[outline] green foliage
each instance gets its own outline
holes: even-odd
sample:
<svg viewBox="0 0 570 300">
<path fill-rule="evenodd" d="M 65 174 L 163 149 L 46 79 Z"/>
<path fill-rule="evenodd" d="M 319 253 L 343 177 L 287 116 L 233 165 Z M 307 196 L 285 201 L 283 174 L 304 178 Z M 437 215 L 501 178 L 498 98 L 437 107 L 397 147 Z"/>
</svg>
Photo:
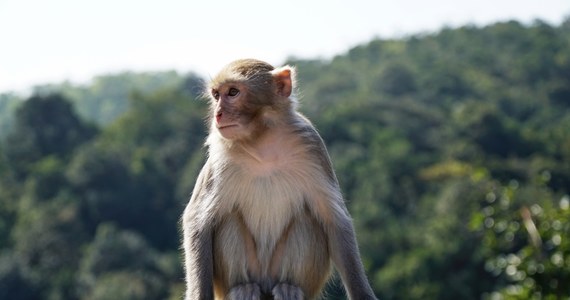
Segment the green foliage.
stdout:
<svg viewBox="0 0 570 300">
<path fill-rule="evenodd" d="M 52 155 L 62 158 L 70 156 L 75 147 L 89 139 L 95 134 L 95 129 L 82 123 L 72 110 L 72 105 L 60 96 L 55 94 L 46 96 L 33 96 L 16 111 L 16 122 L 13 129 L 7 137 L 4 152 L 14 172 L 19 176 L 26 176 L 38 161 L 47 156 Z"/>
<path fill-rule="evenodd" d="M 0 94 L 0 139 L 4 139 L 6 135 L 11 129 L 13 122 L 14 113 L 18 105 L 21 101 L 16 95 L 9 93 Z"/>
<path fill-rule="evenodd" d="M 168 279 L 160 264 L 160 257 L 158 253 L 147 245 L 144 238 L 132 232 L 119 230 L 113 225 L 103 222 L 98 228 L 93 241 L 87 250 L 81 265 L 81 274 L 79 280 L 80 294 L 83 299 L 109 299 L 113 298 L 124 299 L 162 299 L 168 294 Z"/>
<path fill-rule="evenodd" d="M 298 68 L 300 108 L 316 124 L 327 145 L 354 221 L 364 263 L 377 296 L 384 299 L 561 299 L 569 296 L 570 264 L 570 112 L 570 19 L 556 27 L 538 21 L 529 27 L 513 21 L 480 28 L 469 26 L 395 40 L 373 40 L 329 61 L 288 59 Z M 174 72 L 126 73 L 98 77 L 83 87 L 67 83 L 36 88 L 36 94 L 25 101 L 12 94 L 0 95 L 0 299 L 181 299 L 184 285 L 179 252 L 179 219 L 205 157 L 204 149 L 206 102 L 198 100 L 204 83 L 194 74 L 181 76 Z M 345 299 L 338 277 L 328 289 L 327 299 Z"/>
<path fill-rule="evenodd" d="M 84 118 L 100 125 L 104 125 L 113 121 L 126 112 L 129 108 L 129 97 L 132 92 L 152 93 L 161 89 L 168 88 L 179 88 L 184 91 L 193 95 L 199 89 L 201 83 L 197 78 L 197 76 L 191 73 L 186 76 L 182 76 L 173 71 L 166 72 L 152 72 L 140 73 L 126 72 L 101 76 L 94 78 L 90 84 L 82 86 L 75 86 L 67 82 L 59 85 L 48 85 L 35 87 L 35 94 L 47 94 L 55 92 L 60 93 L 73 100 L 79 114 Z"/>
<path fill-rule="evenodd" d="M 516 180 L 507 185 L 493 183 L 494 187 L 485 197 L 486 201 L 480 211 L 473 214 L 471 226 L 483 234 L 483 241 L 487 259 L 485 266 L 487 271 L 502 279 L 506 284 L 490 295 L 494 297 L 501 296 L 507 299 L 562 299 L 570 294 L 570 289 L 566 283 L 570 281 L 570 243 L 568 239 L 570 235 L 570 199 L 568 195 L 558 196 L 543 184 L 550 179 L 549 173 L 542 173 L 535 184 L 520 186 Z"/>
</svg>

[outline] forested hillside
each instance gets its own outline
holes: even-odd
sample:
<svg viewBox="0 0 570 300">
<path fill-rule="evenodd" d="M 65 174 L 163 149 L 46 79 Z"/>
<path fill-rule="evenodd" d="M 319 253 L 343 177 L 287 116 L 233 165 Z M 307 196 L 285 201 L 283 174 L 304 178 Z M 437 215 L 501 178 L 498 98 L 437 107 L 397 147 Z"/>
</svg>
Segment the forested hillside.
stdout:
<svg viewBox="0 0 570 300">
<path fill-rule="evenodd" d="M 297 66 L 301 109 L 317 126 L 327 145 L 355 224 L 365 266 L 378 298 L 387 299 L 566 299 L 570 294 L 570 19 L 556 27 L 539 21 L 527 26 L 513 21 L 482 27 L 469 26 L 393 40 L 376 39 L 329 60 L 289 59 L 287 63 Z M 13 94 L 0 95 L 0 299 L 180 299 L 183 291 L 183 276 L 179 245 L 179 219 L 204 159 L 206 101 L 199 98 L 202 79 L 193 73 L 160 72 L 103 75 L 84 85 L 60 84 L 39 87 L 27 100 Z M 329 286 L 326 299 L 345 299 L 338 282 Z"/>
</svg>

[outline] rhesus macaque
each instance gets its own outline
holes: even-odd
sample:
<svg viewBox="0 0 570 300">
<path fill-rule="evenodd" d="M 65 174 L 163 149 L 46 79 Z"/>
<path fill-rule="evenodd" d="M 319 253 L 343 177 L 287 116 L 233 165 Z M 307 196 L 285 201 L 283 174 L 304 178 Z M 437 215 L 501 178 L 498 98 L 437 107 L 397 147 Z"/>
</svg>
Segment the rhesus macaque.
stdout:
<svg viewBox="0 0 570 300">
<path fill-rule="evenodd" d="M 343 201 L 338 182 L 322 139 L 309 121 L 296 110 L 296 103 L 292 95 L 294 88 L 294 70 L 288 66 L 277 69 L 262 61 L 247 59 L 233 62 L 224 68 L 209 84 L 210 112 L 210 131 L 207 140 L 208 158 L 198 177 L 193 193 L 183 215 L 184 246 L 187 289 L 186 300 L 203 299 L 228 299 L 233 300 L 254 299 L 296 300 L 317 298 L 330 275 L 333 263 L 339 273 L 351 300 L 376 299 L 364 273 L 350 216 Z"/>
</svg>

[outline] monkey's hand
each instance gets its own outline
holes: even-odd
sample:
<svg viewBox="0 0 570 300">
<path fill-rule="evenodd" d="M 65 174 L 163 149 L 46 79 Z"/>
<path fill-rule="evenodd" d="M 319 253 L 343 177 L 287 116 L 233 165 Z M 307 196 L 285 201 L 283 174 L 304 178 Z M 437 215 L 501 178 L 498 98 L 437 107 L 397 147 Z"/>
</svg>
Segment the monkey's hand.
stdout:
<svg viewBox="0 0 570 300">
<path fill-rule="evenodd" d="M 260 287 L 254 283 L 244 284 L 235 286 L 231 288 L 225 299 L 232 300 L 260 300 L 261 296 Z"/>
<path fill-rule="evenodd" d="M 302 291 L 299 287 L 292 285 L 291 285 L 284 283 L 279 283 L 281 284 L 277 284 L 272 290 L 272 293 L 274 297 L 274 300 L 303 300 L 304 296 Z"/>
</svg>

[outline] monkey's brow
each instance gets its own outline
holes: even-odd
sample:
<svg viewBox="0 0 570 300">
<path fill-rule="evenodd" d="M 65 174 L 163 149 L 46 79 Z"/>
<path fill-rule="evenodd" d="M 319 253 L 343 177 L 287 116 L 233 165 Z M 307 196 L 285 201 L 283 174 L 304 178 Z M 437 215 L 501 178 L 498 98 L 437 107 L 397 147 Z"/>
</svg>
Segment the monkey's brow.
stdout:
<svg viewBox="0 0 570 300">
<path fill-rule="evenodd" d="M 243 83 L 243 81 L 239 80 L 223 80 L 225 81 L 213 82 L 210 86 L 212 90 L 220 90 L 222 87 L 230 85 L 235 85 Z"/>
</svg>

